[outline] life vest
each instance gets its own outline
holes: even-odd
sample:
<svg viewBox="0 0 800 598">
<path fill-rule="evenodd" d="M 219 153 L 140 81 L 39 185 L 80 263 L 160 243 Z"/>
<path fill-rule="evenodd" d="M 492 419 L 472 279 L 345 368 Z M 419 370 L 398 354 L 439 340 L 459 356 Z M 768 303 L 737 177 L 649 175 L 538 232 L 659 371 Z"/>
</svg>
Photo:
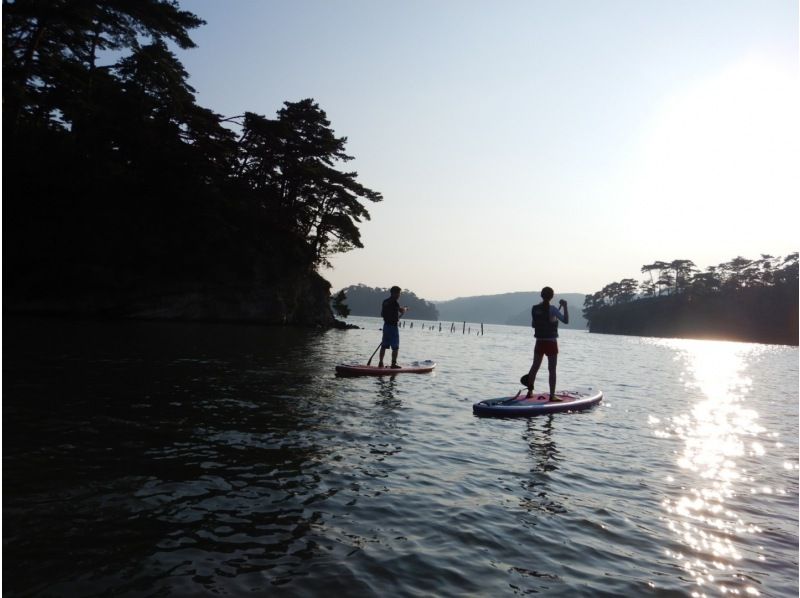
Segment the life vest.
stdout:
<svg viewBox="0 0 800 598">
<path fill-rule="evenodd" d="M 390 297 L 382 301 L 381 315 L 385 323 L 394 326 L 398 326 L 399 314 L 399 302 Z"/>
<path fill-rule="evenodd" d="M 558 319 L 554 322 L 550 321 L 550 304 L 540 303 L 532 307 L 532 325 L 535 329 L 535 338 L 548 339 L 553 339 L 558 337 Z"/>
</svg>

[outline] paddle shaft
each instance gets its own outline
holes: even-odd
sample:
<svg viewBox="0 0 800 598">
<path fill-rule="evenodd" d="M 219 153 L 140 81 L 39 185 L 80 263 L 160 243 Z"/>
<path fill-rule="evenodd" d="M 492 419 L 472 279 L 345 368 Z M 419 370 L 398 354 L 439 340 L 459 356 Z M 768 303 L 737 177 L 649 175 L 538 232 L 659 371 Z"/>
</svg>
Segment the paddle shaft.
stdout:
<svg viewBox="0 0 800 598">
<path fill-rule="evenodd" d="M 381 348 L 382 344 L 382 340 L 381 342 L 370 357 L 367 363 L 368 366 L 371 365 L 371 361 L 372 359 L 380 348 Z"/>
</svg>

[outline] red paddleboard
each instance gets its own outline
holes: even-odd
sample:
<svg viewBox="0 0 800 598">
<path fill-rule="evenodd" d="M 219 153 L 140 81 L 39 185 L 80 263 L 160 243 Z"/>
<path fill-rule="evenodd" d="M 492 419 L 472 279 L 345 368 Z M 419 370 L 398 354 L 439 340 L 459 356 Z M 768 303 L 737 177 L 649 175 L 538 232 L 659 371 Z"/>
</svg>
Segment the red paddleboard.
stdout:
<svg viewBox="0 0 800 598">
<path fill-rule="evenodd" d="M 340 364 L 336 366 L 336 373 L 341 376 L 380 376 L 393 375 L 403 373 L 427 373 L 432 371 L 436 365 L 435 361 L 428 360 L 423 361 L 415 361 L 408 365 L 403 366 L 399 368 L 383 367 L 361 364 Z"/>
</svg>

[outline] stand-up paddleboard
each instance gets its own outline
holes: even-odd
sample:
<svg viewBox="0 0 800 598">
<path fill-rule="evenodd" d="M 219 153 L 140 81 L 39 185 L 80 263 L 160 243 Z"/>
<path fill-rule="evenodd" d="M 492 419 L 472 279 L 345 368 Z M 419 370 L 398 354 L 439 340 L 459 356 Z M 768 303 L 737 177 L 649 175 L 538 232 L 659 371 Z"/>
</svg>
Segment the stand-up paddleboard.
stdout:
<svg viewBox="0 0 800 598">
<path fill-rule="evenodd" d="M 603 393 L 599 390 L 589 388 L 571 391 L 557 391 L 555 396 L 561 400 L 557 402 L 549 400 L 549 392 L 537 392 L 530 398 L 526 398 L 527 390 L 522 390 L 515 396 L 483 400 L 474 404 L 473 409 L 474 414 L 481 416 L 497 416 L 502 417 L 531 416 L 568 411 L 577 411 L 587 409 L 599 403 L 603 397 Z"/>
<path fill-rule="evenodd" d="M 435 361 L 429 360 L 423 361 L 415 361 L 399 368 L 383 367 L 361 364 L 340 364 L 336 366 L 336 374 L 342 376 L 379 376 L 394 375 L 404 373 L 427 373 L 432 371 L 436 365 Z"/>
</svg>

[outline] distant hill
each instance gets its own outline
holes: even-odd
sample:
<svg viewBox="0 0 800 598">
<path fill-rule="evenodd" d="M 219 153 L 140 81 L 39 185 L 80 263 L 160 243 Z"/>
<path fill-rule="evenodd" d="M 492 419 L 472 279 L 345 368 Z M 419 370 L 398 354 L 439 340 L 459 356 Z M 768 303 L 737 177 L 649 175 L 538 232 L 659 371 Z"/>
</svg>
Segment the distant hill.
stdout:
<svg viewBox="0 0 800 598">
<path fill-rule="evenodd" d="M 435 303 L 439 313 L 439 319 L 445 321 L 461 321 L 530 326 L 531 322 L 530 310 L 533 305 L 541 301 L 540 292 L 535 290 L 528 292 L 516 292 L 494 295 L 464 297 Z M 585 295 L 577 293 L 562 293 L 555 296 L 552 304 L 557 305 L 559 299 L 564 299 L 569 303 L 570 324 L 562 327 L 573 329 L 586 329 L 586 321 L 582 314 Z"/>
<path fill-rule="evenodd" d="M 343 289 L 346 297 L 344 302 L 350 310 L 350 314 L 356 316 L 368 316 L 379 317 L 381 313 L 381 305 L 383 300 L 390 296 L 389 289 L 377 287 L 373 288 L 362 284 L 348 286 Z M 429 320 L 439 320 L 438 312 L 434 304 L 419 297 L 411 291 L 403 289 L 400 300 L 400 305 L 409 307 L 408 319 Z"/>
</svg>

